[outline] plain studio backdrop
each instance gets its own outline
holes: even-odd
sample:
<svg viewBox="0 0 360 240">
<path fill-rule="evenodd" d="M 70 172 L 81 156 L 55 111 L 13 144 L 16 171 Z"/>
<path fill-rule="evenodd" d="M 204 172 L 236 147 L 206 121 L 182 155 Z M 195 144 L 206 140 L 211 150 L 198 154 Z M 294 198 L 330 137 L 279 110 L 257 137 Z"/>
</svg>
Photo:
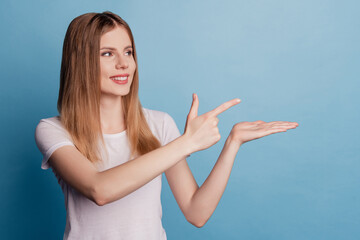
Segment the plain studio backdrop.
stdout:
<svg viewBox="0 0 360 240">
<path fill-rule="evenodd" d="M 191 102 L 191 93 L 197 93 L 200 101 L 199 114 L 209 111 L 225 101 L 238 97 L 243 101 L 219 116 L 219 127 L 222 139 L 210 149 L 194 154 L 187 160 L 200 186 L 211 170 L 233 125 L 238 122 L 259 120 L 270 121 L 282 120 L 299 122 L 299 128 L 246 143 L 240 148 L 225 192 L 216 210 L 206 225 L 199 230 L 186 221 L 179 209 L 164 176 L 162 196 L 164 226 L 169 240 L 196 239 L 263 239 L 267 240 L 340 239 L 360 239 L 360 169 L 359 124 L 360 28 L 359 1 L 304 0 L 300 1 L 283 0 L 211 1 L 100 1 L 90 0 L 84 1 L 6 0 L 0 2 L 1 45 L 0 49 L 1 93 L 0 97 L 1 117 L 0 233 L 1 239 L 62 239 L 66 215 L 63 194 L 51 170 L 43 171 L 40 167 L 42 157 L 35 144 L 34 131 L 40 119 L 57 115 L 56 106 L 63 39 L 68 25 L 73 18 L 87 12 L 100 12 L 108 10 L 118 14 L 128 22 L 134 34 L 137 51 L 140 82 L 140 98 L 144 107 L 167 112 L 173 117 L 182 133 Z"/>
</svg>

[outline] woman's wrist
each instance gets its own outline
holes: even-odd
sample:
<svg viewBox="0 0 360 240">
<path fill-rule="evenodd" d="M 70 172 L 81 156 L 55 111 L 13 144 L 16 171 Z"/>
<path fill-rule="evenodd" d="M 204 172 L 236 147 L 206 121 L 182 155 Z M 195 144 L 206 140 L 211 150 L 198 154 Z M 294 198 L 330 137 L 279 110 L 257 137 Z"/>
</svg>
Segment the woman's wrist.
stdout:
<svg viewBox="0 0 360 240">
<path fill-rule="evenodd" d="M 225 145 L 229 146 L 233 146 L 238 148 L 244 143 L 240 141 L 233 136 L 232 133 L 230 133 L 225 143 Z"/>
<path fill-rule="evenodd" d="M 179 151 L 181 151 L 184 156 L 185 157 L 189 157 L 194 151 L 195 153 L 194 147 L 191 141 L 188 137 L 187 135 L 183 134 L 178 138 L 174 141 L 177 141 L 179 149 Z"/>
</svg>

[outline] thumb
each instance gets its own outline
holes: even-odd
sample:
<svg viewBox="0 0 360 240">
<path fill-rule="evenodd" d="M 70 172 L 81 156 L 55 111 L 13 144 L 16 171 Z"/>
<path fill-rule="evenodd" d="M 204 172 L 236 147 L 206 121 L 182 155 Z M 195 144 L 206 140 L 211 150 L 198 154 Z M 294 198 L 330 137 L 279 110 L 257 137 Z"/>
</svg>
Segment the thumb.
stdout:
<svg viewBox="0 0 360 240">
<path fill-rule="evenodd" d="M 193 94 L 193 98 L 192 105 L 190 111 L 188 115 L 188 120 L 191 120 L 195 118 L 196 116 L 197 118 L 198 113 L 198 109 L 199 103 L 197 95 L 194 92 Z"/>
</svg>

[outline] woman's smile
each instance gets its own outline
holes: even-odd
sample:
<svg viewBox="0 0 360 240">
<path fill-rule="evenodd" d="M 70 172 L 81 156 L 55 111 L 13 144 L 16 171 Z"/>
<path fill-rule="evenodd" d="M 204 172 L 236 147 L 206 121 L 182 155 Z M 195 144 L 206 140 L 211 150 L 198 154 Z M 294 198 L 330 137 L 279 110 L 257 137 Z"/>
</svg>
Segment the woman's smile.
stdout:
<svg viewBox="0 0 360 240">
<path fill-rule="evenodd" d="M 119 84 L 127 84 L 128 82 L 128 78 L 129 74 L 123 74 L 119 75 L 111 76 L 110 78 L 114 83 Z"/>
</svg>

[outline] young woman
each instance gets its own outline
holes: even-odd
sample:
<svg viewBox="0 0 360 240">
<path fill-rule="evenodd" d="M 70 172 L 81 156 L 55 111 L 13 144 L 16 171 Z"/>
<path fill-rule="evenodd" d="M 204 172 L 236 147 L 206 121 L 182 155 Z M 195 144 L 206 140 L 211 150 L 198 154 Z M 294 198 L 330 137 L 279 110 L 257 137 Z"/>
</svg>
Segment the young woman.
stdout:
<svg viewBox="0 0 360 240">
<path fill-rule="evenodd" d="M 185 160 L 191 153 L 208 148 L 220 140 L 217 115 L 240 102 L 240 99 L 233 99 L 202 115 L 197 114 L 199 103 L 197 96 L 193 93 L 193 102 L 187 118 L 184 134 L 181 135 L 174 121 L 167 113 L 143 108 L 138 97 L 139 84 L 136 53 L 133 36 L 127 23 L 118 16 L 110 12 L 85 14 L 76 18 L 70 23 L 64 41 L 58 104 L 59 116 L 41 120 L 36 129 L 36 143 L 43 154 L 42 169 L 51 167 L 64 193 L 67 216 L 64 239 L 166 239 L 166 235 L 161 223 L 162 211 L 160 199 L 162 173 L 164 172 L 172 191 L 181 210 L 188 221 L 198 227 L 203 226 L 213 213 L 225 189 L 238 148 L 245 142 L 278 132 L 283 132 L 299 125 L 294 122 L 277 121 L 267 123 L 263 121 L 243 122 L 235 124 L 213 169 L 201 187 L 198 186 Z"/>
</svg>

